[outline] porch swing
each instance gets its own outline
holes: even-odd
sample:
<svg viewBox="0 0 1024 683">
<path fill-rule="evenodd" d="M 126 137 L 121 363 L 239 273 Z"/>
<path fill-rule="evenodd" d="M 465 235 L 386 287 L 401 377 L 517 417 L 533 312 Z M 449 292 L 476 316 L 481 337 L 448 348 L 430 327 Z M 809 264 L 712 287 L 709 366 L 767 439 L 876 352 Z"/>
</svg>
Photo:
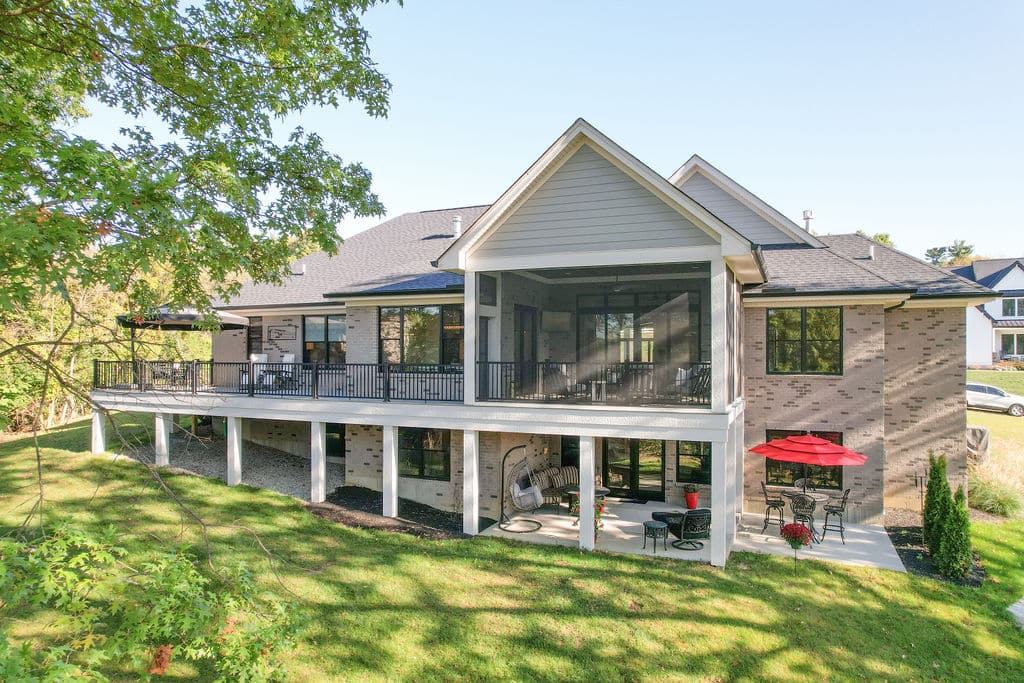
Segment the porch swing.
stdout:
<svg viewBox="0 0 1024 683">
<path fill-rule="evenodd" d="M 532 513 L 541 507 L 544 501 L 543 494 L 534 477 L 532 469 L 526 459 L 522 458 L 513 466 L 504 482 L 504 487 L 501 493 L 501 507 L 499 528 L 512 533 L 527 533 L 541 529 L 542 523 L 535 519 L 510 518 L 505 511 L 506 492 L 511 503 L 512 509 L 517 512 Z M 526 449 L 525 444 L 509 449 L 502 458 L 502 472 L 505 472 L 505 464 L 510 454 L 517 449 Z"/>
</svg>

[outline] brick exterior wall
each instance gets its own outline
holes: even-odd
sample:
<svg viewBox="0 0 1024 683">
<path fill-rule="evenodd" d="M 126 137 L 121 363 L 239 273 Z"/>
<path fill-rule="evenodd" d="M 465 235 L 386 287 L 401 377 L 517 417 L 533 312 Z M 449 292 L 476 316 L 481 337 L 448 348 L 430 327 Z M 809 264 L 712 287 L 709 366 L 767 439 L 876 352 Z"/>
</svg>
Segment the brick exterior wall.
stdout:
<svg viewBox="0 0 1024 683">
<path fill-rule="evenodd" d="M 348 305 L 346 309 L 346 363 L 366 363 L 373 364 L 378 362 L 379 344 L 379 315 L 377 306 L 356 306 Z"/>
<path fill-rule="evenodd" d="M 851 489 L 849 522 L 882 523 L 884 474 L 886 464 L 884 447 L 885 425 L 883 398 L 885 347 L 885 315 L 881 306 L 849 306 L 843 310 L 843 345 L 844 371 L 842 376 L 787 375 L 768 375 L 766 369 L 766 309 L 745 310 L 745 364 L 746 386 L 745 445 L 748 449 L 764 441 L 767 429 L 788 429 L 841 431 L 844 445 L 869 456 L 865 466 L 843 468 L 843 487 Z M 765 457 L 747 452 L 744 457 L 744 484 L 745 510 L 763 512 L 763 497 L 760 487 L 766 476 Z"/>
<path fill-rule="evenodd" d="M 897 309 L 886 312 L 885 351 L 885 443 L 887 458 L 885 485 L 885 503 L 887 507 L 907 507 L 917 509 L 920 505 L 920 494 L 915 481 L 916 476 L 927 476 L 928 450 L 947 455 L 950 486 L 954 488 L 967 482 L 967 455 L 964 441 L 966 426 L 966 316 L 963 308 L 937 308 L 933 309 Z"/>
</svg>

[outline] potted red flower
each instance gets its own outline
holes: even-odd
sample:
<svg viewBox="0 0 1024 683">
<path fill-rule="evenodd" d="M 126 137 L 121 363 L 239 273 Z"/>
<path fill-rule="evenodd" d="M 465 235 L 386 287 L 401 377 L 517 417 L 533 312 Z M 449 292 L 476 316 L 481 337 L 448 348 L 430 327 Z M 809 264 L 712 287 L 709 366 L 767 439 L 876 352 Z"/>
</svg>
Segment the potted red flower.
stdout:
<svg viewBox="0 0 1024 683">
<path fill-rule="evenodd" d="M 686 503 L 688 509 L 696 509 L 699 505 L 699 489 L 696 484 L 688 483 L 683 486 Z"/>
<path fill-rule="evenodd" d="M 787 541 L 794 550 L 794 560 L 797 560 L 797 550 L 803 547 L 809 546 L 813 537 L 811 530 L 803 524 L 797 523 L 785 524 L 781 529 L 780 534 L 783 539 Z"/>
</svg>

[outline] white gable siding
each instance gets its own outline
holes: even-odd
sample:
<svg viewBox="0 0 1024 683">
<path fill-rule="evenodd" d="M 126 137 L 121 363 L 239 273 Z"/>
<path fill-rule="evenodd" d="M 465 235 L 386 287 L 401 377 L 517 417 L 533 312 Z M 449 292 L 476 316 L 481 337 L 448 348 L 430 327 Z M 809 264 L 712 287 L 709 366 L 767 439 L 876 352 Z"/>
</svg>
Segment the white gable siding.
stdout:
<svg viewBox="0 0 1024 683">
<path fill-rule="evenodd" d="M 990 288 L 1000 291 L 1009 291 L 1024 290 L 1024 271 L 1018 268 L 1013 268 L 997 283 Z M 1001 298 L 984 304 L 985 310 L 992 316 L 996 318 L 1003 318 Z"/>
<path fill-rule="evenodd" d="M 585 144 L 482 243 L 473 255 L 482 257 L 538 255 L 565 252 L 704 246 L 714 245 L 716 241 Z"/>
<path fill-rule="evenodd" d="M 699 172 L 695 172 L 683 185 L 681 189 L 729 226 L 755 244 L 787 244 L 797 242 L 792 237 L 777 228 L 729 194 Z"/>
<path fill-rule="evenodd" d="M 991 321 L 975 307 L 971 306 L 966 309 L 966 350 L 967 356 L 966 361 L 969 366 L 991 366 L 993 358 L 993 351 L 997 350 L 993 345 L 993 335 Z"/>
</svg>

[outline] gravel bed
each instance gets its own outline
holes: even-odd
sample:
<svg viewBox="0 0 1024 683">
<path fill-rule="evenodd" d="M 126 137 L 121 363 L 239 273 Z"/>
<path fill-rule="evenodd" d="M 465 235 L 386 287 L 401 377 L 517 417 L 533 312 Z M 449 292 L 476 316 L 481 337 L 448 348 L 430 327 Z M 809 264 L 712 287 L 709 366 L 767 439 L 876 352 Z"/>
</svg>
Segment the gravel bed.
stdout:
<svg viewBox="0 0 1024 683">
<path fill-rule="evenodd" d="M 458 512 L 447 512 L 406 498 L 399 498 L 398 518 L 382 517 L 383 497 L 381 492 L 358 486 L 342 486 L 327 495 L 328 506 L 309 506 L 310 510 L 318 515 L 349 526 L 363 528 L 399 531 L 421 537 L 438 539 L 467 537 L 462 531 L 462 514 Z M 495 521 L 481 517 L 481 528 L 491 525 Z"/>
<path fill-rule="evenodd" d="M 885 528 L 895 549 L 907 571 L 912 574 L 972 587 L 980 586 L 985 581 L 985 571 L 975 554 L 972 569 L 964 579 L 952 579 L 942 576 L 935 567 L 927 548 L 923 542 L 921 513 L 915 510 L 891 509 L 885 511 Z"/>
<path fill-rule="evenodd" d="M 272 490 L 282 494 L 306 501 L 310 500 L 311 476 L 311 463 L 309 459 L 264 446 L 244 441 L 242 455 L 242 484 Z M 172 468 L 210 478 L 226 479 L 226 441 L 218 437 L 195 437 L 186 432 L 175 430 L 169 441 L 169 463 Z M 326 488 L 328 492 L 344 484 L 344 464 L 328 462 Z M 155 456 L 153 445 L 123 450 L 123 454 L 141 462 L 153 464 Z"/>
</svg>

